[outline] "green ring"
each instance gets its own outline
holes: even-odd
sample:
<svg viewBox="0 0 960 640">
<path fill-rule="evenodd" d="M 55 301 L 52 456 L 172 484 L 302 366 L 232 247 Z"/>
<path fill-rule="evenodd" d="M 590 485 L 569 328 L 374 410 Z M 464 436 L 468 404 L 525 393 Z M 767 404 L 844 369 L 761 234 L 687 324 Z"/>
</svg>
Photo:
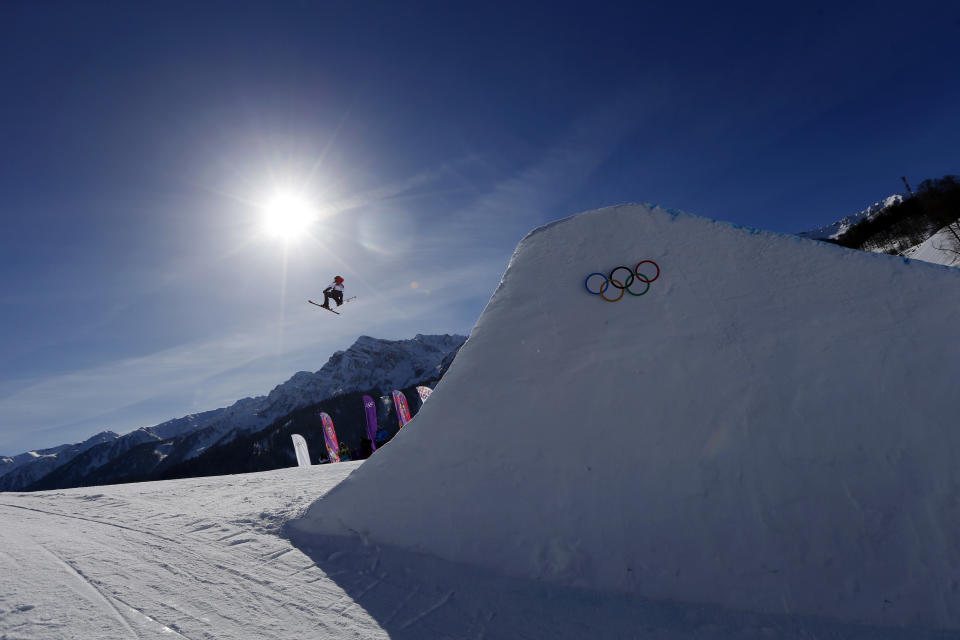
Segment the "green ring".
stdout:
<svg viewBox="0 0 960 640">
<path fill-rule="evenodd" d="M 625 289 L 629 294 L 638 297 L 643 295 L 649 291 L 651 281 L 647 280 L 641 280 L 640 277 L 647 278 L 644 274 L 637 273 L 636 276 L 638 276 L 636 279 L 646 283 L 646 288 L 643 292 L 639 293 L 635 293 L 629 288 L 629 284 Z"/>
</svg>

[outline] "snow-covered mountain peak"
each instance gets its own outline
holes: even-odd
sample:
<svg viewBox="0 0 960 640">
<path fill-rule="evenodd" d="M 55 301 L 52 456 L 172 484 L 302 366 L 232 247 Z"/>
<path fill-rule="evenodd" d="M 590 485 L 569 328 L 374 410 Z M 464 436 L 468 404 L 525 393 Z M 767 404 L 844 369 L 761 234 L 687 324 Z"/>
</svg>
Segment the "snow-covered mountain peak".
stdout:
<svg viewBox="0 0 960 640">
<path fill-rule="evenodd" d="M 836 239 L 853 226 L 866 219 L 870 219 L 883 210 L 892 205 L 903 201 L 905 197 L 903 194 L 893 194 L 873 204 L 861 211 L 843 218 L 831 224 L 812 230 L 801 232 L 796 235 L 812 239 Z"/>
<path fill-rule="evenodd" d="M 110 441 L 118 437 L 118 434 L 112 431 L 108 430 L 104 430 L 92 436 L 85 441 L 85 443 L 90 443 L 90 444 Z"/>
<path fill-rule="evenodd" d="M 957 266 L 960 260 L 957 250 L 957 232 L 955 223 L 943 227 L 918 244 L 905 248 L 905 242 L 896 239 L 870 244 L 865 250 L 877 253 L 895 253 L 911 259 L 948 266 Z M 797 234 L 802 237 L 820 240 L 835 240 L 841 236 L 858 223 L 871 219 L 889 207 L 905 200 L 902 194 L 894 194 L 857 213 L 826 226 Z"/>
<path fill-rule="evenodd" d="M 418 335 L 414 338 L 406 340 L 387 340 L 361 335 L 348 349 L 335 352 L 320 370 L 313 373 L 301 371 L 273 389 L 265 398 L 261 398 L 255 412 L 255 423 L 241 430 L 248 431 L 253 428 L 266 426 L 269 422 L 298 408 L 330 398 L 357 391 L 376 390 L 383 396 L 395 389 L 401 389 L 438 374 L 447 356 L 458 349 L 466 339 L 462 336 L 450 335 Z M 226 411 L 231 417 L 235 412 L 233 406 Z M 231 424 L 239 423 L 234 419 Z"/>
<path fill-rule="evenodd" d="M 353 349 L 364 349 L 375 348 L 381 344 L 384 340 L 361 334 L 350 348 Z M 339 351 L 336 353 L 343 353 L 343 351 Z M 419 338 L 419 335 L 415 338 L 415 339 Z"/>
<path fill-rule="evenodd" d="M 114 441 L 121 437 L 112 431 L 104 430 L 79 443 L 65 444 L 50 448 L 28 451 L 15 456 L 0 458 L 0 490 L 18 486 L 24 486 L 34 481 L 59 466 L 66 463 L 96 446 Z"/>
</svg>

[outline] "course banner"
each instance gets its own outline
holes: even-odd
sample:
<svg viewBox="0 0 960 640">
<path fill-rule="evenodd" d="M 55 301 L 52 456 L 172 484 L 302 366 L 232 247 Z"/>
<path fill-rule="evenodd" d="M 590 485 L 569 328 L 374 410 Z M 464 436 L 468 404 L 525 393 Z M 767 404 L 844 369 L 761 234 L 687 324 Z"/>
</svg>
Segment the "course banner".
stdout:
<svg viewBox="0 0 960 640">
<path fill-rule="evenodd" d="M 416 389 L 421 401 L 421 405 L 428 399 L 432 392 L 431 388 L 424 386 L 417 386 Z"/>
<path fill-rule="evenodd" d="M 335 431 L 333 422 L 331 418 L 328 414 L 321 412 L 320 415 L 323 427 L 324 438 L 330 462 L 341 462 L 338 452 L 339 450 L 339 445 Z"/>
<path fill-rule="evenodd" d="M 398 415 L 399 426 L 402 427 L 411 420 L 411 416 L 407 400 L 403 393 L 397 389 L 392 392 L 395 407 Z"/>
<path fill-rule="evenodd" d="M 371 443 L 371 450 L 376 451 L 376 438 L 378 429 L 377 416 L 377 409 L 375 401 L 368 395 L 362 396 L 366 420 L 366 434 Z"/>
<path fill-rule="evenodd" d="M 307 444 L 304 438 L 298 434 L 292 434 L 292 438 L 298 463 L 298 465 L 302 467 L 309 466 L 312 464 L 310 460 Z"/>
</svg>

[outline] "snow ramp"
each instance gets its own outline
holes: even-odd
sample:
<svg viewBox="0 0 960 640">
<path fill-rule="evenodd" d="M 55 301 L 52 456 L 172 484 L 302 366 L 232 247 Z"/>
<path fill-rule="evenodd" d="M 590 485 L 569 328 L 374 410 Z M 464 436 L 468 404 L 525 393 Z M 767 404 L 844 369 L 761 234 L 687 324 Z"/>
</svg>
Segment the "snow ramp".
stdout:
<svg viewBox="0 0 960 640">
<path fill-rule="evenodd" d="M 419 414 L 387 445 L 291 525 L 295 535 L 360 535 L 375 543 L 406 548 L 515 575 L 572 586 L 634 593 L 642 597 L 717 604 L 747 610 L 815 615 L 870 624 L 960 629 L 960 414 L 955 395 L 960 372 L 960 270 L 861 252 L 638 204 L 583 213 L 536 229 L 520 242 L 499 285 L 455 361 Z M 661 273 L 645 294 L 608 302 L 584 288 L 587 275 L 645 261 L 656 261 Z M 650 263 L 638 270 L 652 280 Z"/>
</svg>

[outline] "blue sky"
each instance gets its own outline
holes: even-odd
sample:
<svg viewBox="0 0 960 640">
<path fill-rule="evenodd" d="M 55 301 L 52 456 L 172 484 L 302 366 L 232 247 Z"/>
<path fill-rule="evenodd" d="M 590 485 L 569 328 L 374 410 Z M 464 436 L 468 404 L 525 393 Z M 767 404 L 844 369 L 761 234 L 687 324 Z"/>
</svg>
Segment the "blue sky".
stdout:
<svg viewBox="0 0 960 640">
<path fill-rule="evenodd" d="M 0 2 L 0 454 L 80 440 L 104 428 L 122 432 L 265 393 L 298 370 L 314 370 L 361 334 L 400 340 L 421 333 L 467 333 L 485 305 L 519 239 L 535 226 L 590 208 L 643 201 L 761 228 L 793 232 L 827 224 L 902 189 L 902 174 L 913 182 L 958 171 L 960 6 L 949 3 L 710 3 L 203 2 L 75 3 Z M 318 215 L 292 242 L 262 232 L 263 207 L 279 192 L 298 193 Z M 307 305 L 336 273 L 345 276 L 347 294 L 359 296 L 337 317 Z"/>
</svg>

